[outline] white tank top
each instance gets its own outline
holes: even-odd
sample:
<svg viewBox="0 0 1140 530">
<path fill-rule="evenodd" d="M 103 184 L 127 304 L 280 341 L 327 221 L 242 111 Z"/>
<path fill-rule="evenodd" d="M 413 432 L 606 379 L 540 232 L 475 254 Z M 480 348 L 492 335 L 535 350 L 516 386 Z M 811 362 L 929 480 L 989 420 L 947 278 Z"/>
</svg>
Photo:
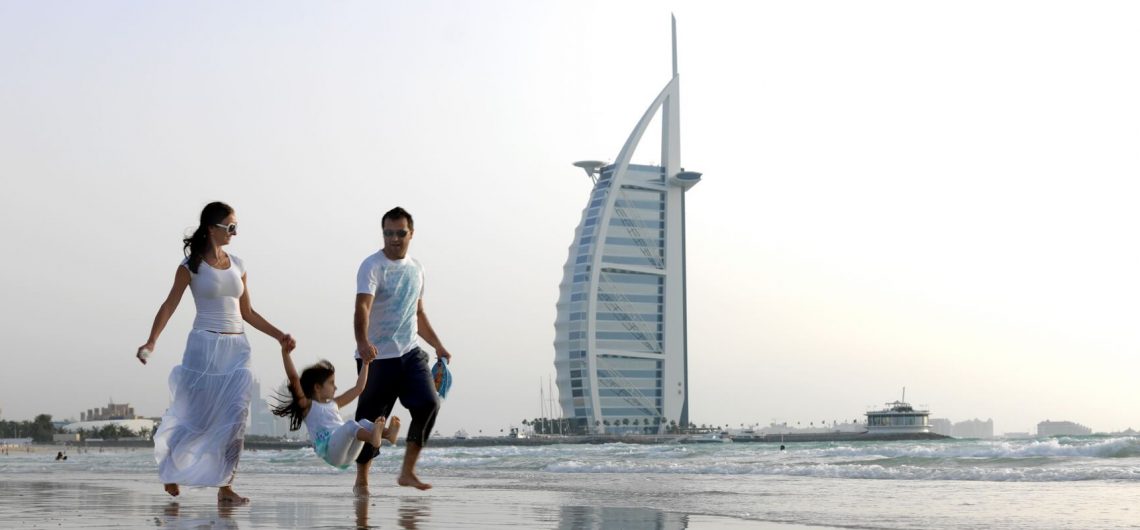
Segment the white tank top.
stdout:
<svg viewBox="0 0 1140 530">
<path fill-rule="evenodd" d="M 334 400 L 326 403 L 311 400 L 310 409 L 304 420 L 310 436 L 311 441 L 315 443 L 318 435 L 325 431 L 332 431 L 339 427 L 345 423 L 339 412 L 339 408 Z"/>
<path fill-rule="evenodd" d="M 202 260 L 199 264 L 197 273 L 191 273 L 190 287 L 197 310 L 193 328 L 208 331 L 224 333 L 244 333 L 243 322 L 240 311 L 240 298 L 244 291 L 242 278 L 245 274 L 244 263 L 237 257 L 229 253 L 231 266 L 224 270 L 215 269 Z M 182 265 L 188 268 L 188 258 L 183 260 Z"/>
</svg>

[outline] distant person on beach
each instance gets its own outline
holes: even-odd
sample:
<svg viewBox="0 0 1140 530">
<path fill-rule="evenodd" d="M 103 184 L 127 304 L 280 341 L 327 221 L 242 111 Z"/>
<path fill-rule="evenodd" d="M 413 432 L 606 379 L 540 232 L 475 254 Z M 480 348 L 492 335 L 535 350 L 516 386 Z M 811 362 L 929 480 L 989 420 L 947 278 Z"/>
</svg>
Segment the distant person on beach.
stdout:
<svg viewBox="0 0 1140 530">
<path fill-rule="evenodd" d="M 397 206 L 383 215 L 381 220 L 384 245 L 381 250 L 365 259 L 358 270 L 354 320 L 358 371 L 363 369 L 364 359 L 375 357 L 356 411 L 356 420 L 390 415 L 397 397 L 411 415 L 411 424 L 407 432 L 404 458 L 397 484 L 424 490 L 432 487 L 417 478 L 414 467 L 431 433 L 440 404 L 429 365 L 429 355 L 420 349 L 417 337 L 421 337 L 434 348 L 439 358 L 450 360 L 451 355 L 442 344 L 428 320 L 423 304 L 424 274 L 421 265 L 407 254 L 414 232 L 413 216 Z M 368 471 L 378 448 L 369 445 L 360 453 L 354 490 L 359 494 L 368 495 Z"/>
<path fill-rule="evenodd" d="M 394 445 L 400 423 L 394 415 L 386 429 L 384 416 L 377 417 L 374 422 L 366 419 L 346 421 L 342 419 L 339 409 L 351 403 L 364 389 L 368 377 L 369 365 L 375 355 L 367 351 L 355 386 L 336 397 L 335 369 L 329 362 L 323 360 L 303 370 L 299 376 L 291 358 L 292 347 L 282 346 L 282 359 L 288 379 L 289 400 L 283 399 L 272 411 L 275 415 L 290 418 L 290 430 L 299 430 L 303 422 L 306 427 L 315 451 L 325 462 L 338 468 L 345 469 L 357 458 L 366 442 L 377 448 L 385 438 Z"/>
<path fill-rule="evenodd" d="M 284 347 L 295 347 L 294 339 L 271 324 L 252 308 L 247 283 L 247 272 L 242 260 L 222 250 L 237 233 L 237 220 L 233 208 L 221 202 L 211 202 L 202 210 L 198 227 L 191 236 L 183 239 L 185 258 L 177 268 L 172 288 L 157 313 L 147 342 L 138 348 L 137 358 L 145 365 L 162 331 L 175 311 L 187 287 L 191 290 L 196 306 L 196 316 L 186 344 L 181 364 L 173 369 L 169 379 L 173 398 L 153 438 L 160 478 L 167 493 L 178 497 L 180 485 L 218 487 L 218 502 L 224 504 L 244 504 L 250 500 L 233 491 L 232 485 L 241 453 L 252 390 L 252 375 L 249 368 L 251 349 L 244 331 L 243 321 L 275 339 Z"/>
</svg>

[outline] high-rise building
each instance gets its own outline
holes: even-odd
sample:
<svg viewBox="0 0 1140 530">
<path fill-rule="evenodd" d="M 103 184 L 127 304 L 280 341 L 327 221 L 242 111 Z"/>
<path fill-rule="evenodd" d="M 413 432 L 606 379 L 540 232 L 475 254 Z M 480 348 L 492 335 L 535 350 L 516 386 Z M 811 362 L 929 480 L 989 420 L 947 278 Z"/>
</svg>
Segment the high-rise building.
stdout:
<svg viewBox="0 0 1140 530">
<path fill-rule="evenodd" d="M 81 421 L 95 421 L 135 419 L 139 418 L 135 413 L 133 408 L 126 403 L 120 404 L 109 402 L 107 407 L 89 409 L 80 413 Z"/>
<path fill-rule="evenodd" d="M 930 432 L 945 436 L 952 436 L 953 423 L 948 418 L 932 418 L 929 420 L 930 424 Z"/>
<path fill-rule="evenodd" d="M 676 24 L 673 20 L 673 76 L 644 113 L 613 163 L 586 161 L 574 164 L 584 169 L 594 183 L 571 244 L 558 299 L 554 341 L 559 401 L 563 414 L 577 432 L 661 432 L 671 424 L 688 424 L 688 402 L 685 252 L 685 192 L 700 180 L 700 173 L 685 171 L 680 164 L 679 87 L 676 47 Z M 637 165 L 630 161 L 645 131 L 659 112 L 661 127 L 660 165 Z"/>
<path fill-rule="evenodd" d="M 1071 421 L 1054 421 L 1046 420 L 1037 424 L 1037 435 L 1042 437 L 1047 436 L 1075 436 L 1090 435 L 1092 432 L 1091 428 L 1085 426 Z"/>
<path fill-rule="evenodd" d="M 275 405 L 262 396 L 260 382 L 254 379 L 252 389 L 253 397 L 252 401 L 247 434 L 274 437 L 298 437 L 297 431 L 289 431 L 289 419 L 272 415 L 271 408 Z"/>
<path fill-rule="evenodd" d="M 992 418 L 983 421 L 977 418 L 954 423 L 951 431 L 951 435 L 956 438 L 990 439 L 994 438 L 994 424 Z"/>
</svg>

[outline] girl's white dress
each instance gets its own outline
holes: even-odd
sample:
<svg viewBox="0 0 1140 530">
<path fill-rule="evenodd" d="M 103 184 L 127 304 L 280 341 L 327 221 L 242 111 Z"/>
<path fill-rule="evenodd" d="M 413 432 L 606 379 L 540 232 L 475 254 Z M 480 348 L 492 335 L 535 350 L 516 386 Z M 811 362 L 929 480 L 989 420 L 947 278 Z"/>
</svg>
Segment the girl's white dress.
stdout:
<svg viewBox="0 0 1140 530">
<path fill-rule="evenodd" d="M 328 463 L 342 469 L 346 468 L 355 460 L 362 450 L 364 442 L 356 438 L 356 434 L 361 427 L 371 431 L 376 428 L 370 420 L 343 420 L 339 412 L 339 408 L 334 400 L 324 403 L 313 400 L 305 419 L 305 423 L 316 454 Z"/>
</svg>

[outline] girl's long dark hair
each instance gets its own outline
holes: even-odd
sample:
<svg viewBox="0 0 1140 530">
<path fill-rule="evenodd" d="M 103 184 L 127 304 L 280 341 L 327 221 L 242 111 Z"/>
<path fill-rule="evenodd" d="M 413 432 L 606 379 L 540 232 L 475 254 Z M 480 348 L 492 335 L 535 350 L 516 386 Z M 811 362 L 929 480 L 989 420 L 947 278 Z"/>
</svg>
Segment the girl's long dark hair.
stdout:
<svg viewBox="0 0 1140 530">
<path fill-rule="evenodd" d="M 196 274 L 203 258 L 209 241 L 208 231 L 210 227 L 220 223 L 234 212 L 233 208 L 222 202 L 215 201 L 206 205 L 201 212 L 199 225 L 192 235 L 183 239 L 184 247 L 184 254 L 189 258 L 188 267 L 191 272 Z"/>
<path fill-rule="evenodd" d="M 295 395 L 292 385 L 288 385 L 288 395 L 282 392 L 278 392 L 277 400 L 278 406 L 272 408 L 272 413 L 278 416 L 290 418 L 290 430 L 299 430 L 307 411 L 301 408 L 299 404 L 299 396 Z M 304 396 L 311 401 L 315 393 L 315 386 L 324 382 L 335 373 L 335 369 L 329 361 L 323 359 L 314 365 L 304 369 L 300 375 L 300 384 Z"/>
</svg>

